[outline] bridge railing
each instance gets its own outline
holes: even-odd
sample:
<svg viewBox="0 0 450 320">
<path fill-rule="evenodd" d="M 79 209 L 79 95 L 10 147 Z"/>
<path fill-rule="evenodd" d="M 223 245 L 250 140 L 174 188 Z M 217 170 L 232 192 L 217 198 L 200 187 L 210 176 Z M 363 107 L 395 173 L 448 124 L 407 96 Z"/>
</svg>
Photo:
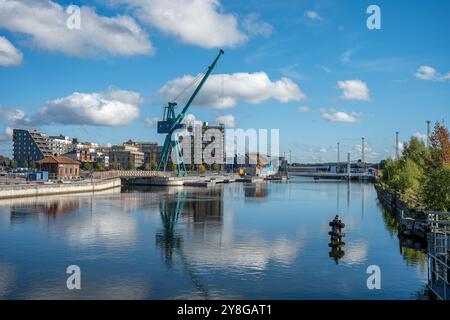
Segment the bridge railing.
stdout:
<svg viewBox="0 0 450 320">
<path fill-rule="evenodd" d="M 152 171 L 136 170 L 111 170 L 109 171 L 97 171 L 92 173 L 92 178 L 97 179 L 119 178 L 134 178 L 143 177 L 168 176 L 172 176 L 171 172 Z"/>
</svg>

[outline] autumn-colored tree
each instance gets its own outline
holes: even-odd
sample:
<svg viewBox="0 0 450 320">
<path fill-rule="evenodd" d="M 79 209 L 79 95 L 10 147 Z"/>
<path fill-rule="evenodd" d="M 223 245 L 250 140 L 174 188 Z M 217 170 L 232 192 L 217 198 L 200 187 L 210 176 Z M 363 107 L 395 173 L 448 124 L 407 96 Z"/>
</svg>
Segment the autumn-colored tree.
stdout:
<svg viewBox="0 0 450 320">
<path fill-rule="evenodd" d="M 448 129 L 444 126 L 437 122 L 436 122 L 433 133 L 429 137 L 432 149 L 433 161 L 434 165 L 437 166 L 442 163 L 450 163 L 450 141 Z"/>
</svg>

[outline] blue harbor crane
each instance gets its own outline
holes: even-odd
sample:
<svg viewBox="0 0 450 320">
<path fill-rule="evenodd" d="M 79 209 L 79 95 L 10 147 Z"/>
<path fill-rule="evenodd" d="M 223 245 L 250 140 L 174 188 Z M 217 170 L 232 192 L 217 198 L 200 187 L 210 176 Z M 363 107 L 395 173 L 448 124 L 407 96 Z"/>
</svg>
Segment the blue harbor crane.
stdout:
<svg viewBox="0 0 450 320">
<path fill-rule="evenodd" d="M 182 122 L 187 111 L 210 75 L 224 51 L 222 49 L 209 67 L 191 96 L 182 110 L 176 117 L 175 113 L 175 109 L 177 105 L 176 99 L 184 93 L 188 88 L 184 89 L 180 95 L 171 102 L 169 102 L 164 108 L 163 120 L 157 122 L 157 132 L 160 134 L 166 134 L 166 137 L 158 164 L 157 171 L 161 170 L 165 171 L 169 162 L 169 158 L 173 151 L 175 156 L 175 163 L 177 167 L 177 176 L 186 176 L 187 174 L 182 154 L 180 143 L 176 134 L 174 134 L 176 130 L 185 128 L 185 124 Z M 193 86 L 200 78 L 201 74 L 199 74 L 188 87 Z"/>
</svg>

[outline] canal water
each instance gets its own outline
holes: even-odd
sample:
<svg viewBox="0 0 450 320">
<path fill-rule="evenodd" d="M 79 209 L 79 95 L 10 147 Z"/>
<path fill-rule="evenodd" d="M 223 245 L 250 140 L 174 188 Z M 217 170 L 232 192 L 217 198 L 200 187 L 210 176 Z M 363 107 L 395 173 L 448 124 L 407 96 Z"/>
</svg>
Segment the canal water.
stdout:
<svg viewBox="0 0 450 320">
<path fill-rule="evenodd" d="M 211 188 L 166 188 L 146 187 L 125 189 L 96 195 L 47 197 L 0 201 L 0 299 L 110 299 L 338 299 L 427 299 L 426 255 L 411 242 L 398 240 L 394 218 L 380 208 L 373 184 L 321 181 L 293 177 L 288 183 L 275 182 L 256 184 L 226 184 Z M 337 213 L 346 225 L 345 245 L 340 248 L 330 248 L 329 223 Z M 66 268 L 70 265 L 78 265 L 81 271 L 81 290 L 68 290 Z M 367 268 L 372 265 L 379 266 L 381 274 L 381 289 L 369 290 L 367 286 Z"/>
</svg>

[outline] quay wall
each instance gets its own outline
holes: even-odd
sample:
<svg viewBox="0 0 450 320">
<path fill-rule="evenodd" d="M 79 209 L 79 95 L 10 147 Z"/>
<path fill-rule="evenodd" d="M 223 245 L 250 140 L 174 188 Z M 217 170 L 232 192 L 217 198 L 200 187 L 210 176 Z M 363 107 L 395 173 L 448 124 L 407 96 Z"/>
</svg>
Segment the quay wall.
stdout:
<svg viewBox="0 0 450 320">
<path fill-rule="evenodd" d="M 375 186 L 378 199 L 384 208 L 386 208 L 390 213 L 394 215 L 399 225 L 399 233 L 403 235 L 407 235 L 426 240 L 427 237 L 428 227 L 426 219 L 426 213 L 417 211 L 408 207 L 408 206 L 405 202 L 401 200 L 399 195 L 385 190 L 376 185 Z"/>
<path fill-rule="evenodd" d="M 50 195 L 69 194 L 84 193 L 88 193 L 107 190 L 121 187 L 121 178 L 111 178 L 113 179 L 91 180 L 87 180 L 78 182 L 43 184 L 37 184 L 5 185 L 0 185 L 0 199 L 43 196 Z"/>
</svg>

